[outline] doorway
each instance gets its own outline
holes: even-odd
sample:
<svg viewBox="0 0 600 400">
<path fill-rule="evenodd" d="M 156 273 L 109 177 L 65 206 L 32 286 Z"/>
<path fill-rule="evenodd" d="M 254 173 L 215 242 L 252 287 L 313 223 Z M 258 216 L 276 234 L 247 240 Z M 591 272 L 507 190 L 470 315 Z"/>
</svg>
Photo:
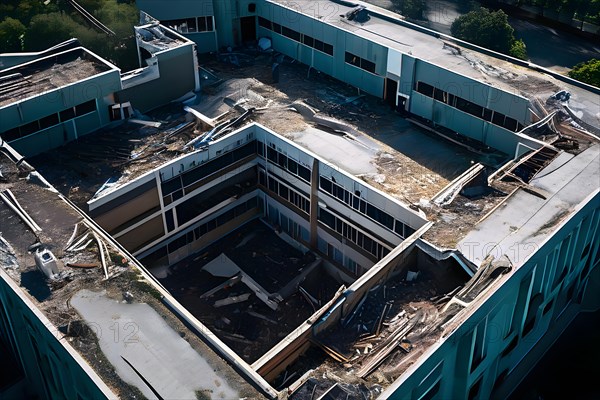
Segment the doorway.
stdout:
<svg viewBox="0 0 600 400">
<path fill-rule="evenodd" d="M 385 91 L 385 99 L 386 103 L 390 105 L 391 109 L 396 107 L 396 99 L 398 87 L 398 82 L 392 79 L 386 78 Z"/>
<path fill-rule="evenodd" d="M 241 35 L 242 43 L 244 44 L 256 41 L 257 37 L 256 36 L 256 18 L 254 15 L 249 17 L 244 17 L 240 18 Z"/>
</svg>

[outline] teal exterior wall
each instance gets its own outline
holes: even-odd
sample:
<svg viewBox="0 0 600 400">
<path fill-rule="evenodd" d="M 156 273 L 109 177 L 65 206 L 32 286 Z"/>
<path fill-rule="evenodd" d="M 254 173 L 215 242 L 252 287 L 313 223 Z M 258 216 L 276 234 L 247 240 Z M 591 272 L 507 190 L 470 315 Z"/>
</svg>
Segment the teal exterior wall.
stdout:
<svg viewBox="0 0 600 400">
<path fill-rule="evenodd" d="M 70 141 L 94 131 L 110 122 L 109 107 L 113 102 L 112 93 L 121 89 L 120 71 L 114 67 L 110 70 L 107 65 L 106 71 L 74 83 L 8 104 L 0 109 L 0 133 L 17 151 L 25 156 L 30 157 L 60 146 Z M 37 129 L 31 133 L 12 134 L 11 131 L 50 116 L 54 116 L 54 121 L 44 129 Z M 35 68 L 37 60 L 33 62 L 2 71 L 2 75 L 6 75 Z M 76 53 L 80 52 L 82 57 L 91 57 L 83 48 L 72 50 Z M 74 112 L 73 109 L 80 110 L 79 106 L 86 104 L 94 107 L 93 112 L 87 108 Z M 69 117 L 63 113 L 70 113 Z"/>
<path fill-rule="evenodd" d="M 24 371 L 25 381 L 26 398 L 36 398 L 49 400 L 58 399 L 98 399 L 117 398 L 80 356 L 66 343 L 66 339 L 59 339 L 62 335 L 25 296 L 18 287 L 4 271 L 0 270 L 0 336 Z"/>
<path fill-rule="evenodd" d="M 513 387 L 523 376 L 519 367 L 536 346 L 549 346 L 542 340 L 552 332 L 560 334 L 566 325 L 581 311 L 592 311 L 586 301 L 593 290 L 592 280 L 597 281 L 600 266 L 600 193 L 597 192 L 582 209 L 576 213 L 523 265 L 509 275 L 506 281 L 486 299 L 476 299 L 476 309 L 457 324 L 455 330 L 418 365 L 406 373 L 383 393 L 382 398 L 416 400 L 426 396 L 433 399 L 504 398 L 509 391 L 499 395 L 505 384 Z"/>
<path fill-rule="evenodd" d="M 133 108 L 142 112 L 146 112 L 165 104 L 186 94 L 195 90 L 195 84 L 194 55 L 193 42 L 189 44 L 166 50 L 155 54 L 158 63 L 160 78 L 125 89 L 115 93 L 115 97 L 118 103 L 131 102 Z"/>
<path fill-rule="evenodd" d="M 214 1 L 215 19 L 218 32 L 218 42 L 220 48 L 235 47 L 242 43 L 242 35 L 240 22 L 240 18 L 259 16 L 265 7 L 265 3 L 261 1 L 243 0 L 234 1 L 230 0 L 224 0 L 220 1 Z M 254 3 L 255 11 L 250 11 L 249 5 Z"/>
<path fill-rule="evenodd" d="M 514 155 L 519 142 L 536 149 L 542 144 L 524 135 L 520 135 L 515 132 L 518 128 L 511 130 L 451 106 L 433 97 L 427 96 L 416 91 L 417 82 L 422 82 L 448 93 L 466 100 L 478 106 L 503 115 L 514 120 L 524 127 L 531 123 L 529 107 L 529 100 L 518 95 L 485 84 L 408 55 L 403 53 L 400 79 L 399 84 L 399 93 L 409 98 L 409 112 L 474 140 L 510 155 Z"/>
<path fill-rule="evenodd" d="M 510 93 L 477 81 L 446 69 L 421 60 L 417 60 L 414 71 L 413 84 L 419 81 L 425 82 L 429 84 L 479 105 L 502 113 L 518 121 L 523 124 L 529 123 L 528 100 L 514 93 Z"/>
<path fill-rule="evenodd" d="M 387 62 L 387 48 L 363 38 L 350 32 L 345 31 L 314 18 L 296 12 L 276 4 L 263 2 L 259 12 L 260 16 L 270 21 L 321 41 L 333 45 L 333 55 L 327 54 L 271 30 L 260 27 L 257 32 L 259 37 L 268 37 L 272 39 L 273 48 L 282 53 L 333 77 L 358 88 L 369 94 L 379 97 L 383 97 L 383 93 Z M 368 61 L 375 63 L 375 74 L 345 62 L 345 52 L 349 52 Z"/>
</svg>

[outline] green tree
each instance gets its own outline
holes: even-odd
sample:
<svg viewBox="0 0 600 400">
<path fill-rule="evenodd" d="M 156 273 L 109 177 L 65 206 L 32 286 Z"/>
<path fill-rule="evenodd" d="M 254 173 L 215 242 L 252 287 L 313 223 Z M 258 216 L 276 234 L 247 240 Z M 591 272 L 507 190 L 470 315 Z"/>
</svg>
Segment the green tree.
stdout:
<svg viewBox="0 0 600 400">
<path fill-rule="evenodd" d="M 82 17 L 69 6 L 62 12 L 42 13 L 33 17 L 23 37 L 25 51 L 37 51 L 45 49 L 70 38 L 77 38 L 83 46 L 126 70 L 138 68 L 133 26 L 138 22 L 138 12 L 135 4 L 112 0 L 87 0 L 80 2 L 99 20 L 115 32 L 116 36 L 109 36 L 93 27 Z"/>
<path fill-rule="evenodd" d="M 568 74 L 570 77 L 597 87 L 600 87 L 600 59 L 592 59 L 585 62 L 583 62 L 576 65 L 573 68 Z"/>
<path fill-rule="evenodd" d="M 0 53 L 9 52 L 18 52 L 22 50 L 22 44 L 21 40 L 27 28 L 18 20 L 7 16 L 0 24 Z"/>
<path fill-rule="evenodd" d="M 57 13 L 41 14 L 33 17 L 24 37 L 25 50 L 30 51 L 37 51 L 46 49 L 70 38 L 77 38 L 86 47 L 100 54 L 106 53 L 107 43 L 106 35 L 81 25 L 68 14 L 56 12 Z"/>
<path fill-rule="evenodd" d="M 424 19 L 424 13 L 426 9 L 426 0 L 395 0 L 394 3 L 396 7 L 400 12 L 403 15 L 409 18 L 416 19 Z"/>
<path fill-rule="evenodd" d="M 526 59 L 526 53 L 525 44 L 521 41 L 517 41 L 514 36 L 514 29 L 509 25 L 507 15 L 501 10 L 495 11 L 491 11 L 485 8 L 480 8 L 457 18 L 453 23 L 451 27 L 451 31 L 452 35 L 458 38 L 495 51 L 516 56 L 520 58 Z"/>
<path fill-rule="evenodd" d="M 46 49 L 63 41 L 75 37 L 75 32 L 79 25 L 67 14 L 56 12 L 57 13 L 41 14 L 33 17 L 24 37 L 24 48 L 28 51 L 38 51 Z"/>
<path fill-rule="evenodd" d="M 519 40 L 515 40 L 511 46 L 509 53 L 512 56 L 523 60 L 527 60 L 527 53 L 526 46 L 522 39 L 517 39 Z"/>
</svg>

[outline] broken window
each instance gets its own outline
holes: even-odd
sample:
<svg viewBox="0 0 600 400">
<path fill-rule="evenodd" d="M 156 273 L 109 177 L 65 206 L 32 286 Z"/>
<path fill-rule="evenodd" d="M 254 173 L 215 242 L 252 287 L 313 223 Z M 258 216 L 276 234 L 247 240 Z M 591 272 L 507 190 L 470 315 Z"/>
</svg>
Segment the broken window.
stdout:
<svg viewBox="0 0 600 400">
<path fill-rule="evenodd" d="M 434 87 L 426 83 L 419 81 L 418 81 L 416 85 L 416 91 L 428 97 L 433 97 L 434 89 Z"/>
</svg>

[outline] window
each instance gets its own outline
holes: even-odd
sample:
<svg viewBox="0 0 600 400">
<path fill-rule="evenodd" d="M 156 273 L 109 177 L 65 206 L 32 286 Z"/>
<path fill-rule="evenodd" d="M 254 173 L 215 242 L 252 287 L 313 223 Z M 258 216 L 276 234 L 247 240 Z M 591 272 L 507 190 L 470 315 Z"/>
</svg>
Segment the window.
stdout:
<svg viewBox="0 0 600 400">
<path fill-rule="evenodd" d="M 39 129 L 39 124 L 38 120 L 33 122 L 29 123 L 20 127 L 21 136 L 25 136 L 37 132 Z"/>
<path fill-rule="evenodd" d="M 198 17 L 198 32 L 209 32 L 214 30 L 213 20 L 213 16 L 201 16 L 203 17 Z"/>
<path fill-rule="evenodd" d="M 376 66 L 376 64 L 370 61 L 363 59 L 361 59 L 361 68 L 371 73 L 375 74 Z"/>
<path fill-rule="evenodd" d="M 441 102 L 445 103 L 464 112 L 487 121 L 511 131 L 518 132 L 524 128 L 518 121 L 503 114 L 478 105 L 472 102 L 439 89 L 424 82 L 418 81 L 416 84 L 415 89 L 417 92 Z M 350 53 L 346 53 L 346 63 L 352 63 L 348 57 Z M 366 69 L 365 66 L 364 59 L 361 68 Z"/>
<path fill-rule="evenodd" d="M 288 157 L 288 162 L 287 167 L 288 171 L 296 175 L 298 174 L 298 164 L 293 160 L 289 158 Z"/>
<path fill-rule="evenodd" d="M 493 111 L 489 109 L 485 108 L 483 110 L 483 119 L 486 121 L 490 122 L 492 121 L 492 117 Z"/>
<path fill-rule="evenodd" d="M 511 131 L 516 131 L 517 129 L 517 121 L 514 119 L 509 117 L 505 117 L 505 119 L 503 127 Z"/>
<path fill-rule="evenodd" d="M 492 119 L 492 123 L 499 126 L 503 126 L 504 124 L 505 115 L 501 113 L 494 111 Z"/>
<path fill-rule="evenodd" d="M 197 17 L 193 17 L 182 19 L 170 20 L 162 22 L 164 25 L 180 33 L 191 33 L 212 31 L 214 30 L 213 17 L 211 16 L 201 16 Z"/>
<path fill-rule="evenodd" d="M 190 33 L 197 32 L 197 22 L 195 17 L 192 18 L 180 19 L 175 20 L 163 21 L 163 24 L 176 31 L 182 33 Z"/>
<path fill-rule="evenodd" d="M 75 107 L 75 115 L 78 116 L 84 115 L 92 112 L 96 111 L 96 101 L 94 100 L 90 100 Z"/>
<path fill-rule="evenodd" d="M 417 84 L 416 91 L 428 97 L 433 97 L 434 89 L 434 87 L 430 85 L 420 81 L 418 81 Z"/>
<path fill-rule="evenodd" d="M 45 129 L 55 125 L 59 124 L 59 121 L 58 114 L 52 114 L 39 120 L 40 128 L 41 129 Z"/>
<path fill-rule="evenodd" d="M 298 176 L 310 183 L 311 179 L 311 171 L 307 168 L 301 165 L 298 165 Z"/>
<path fill-rule="evenodd" d="M 75 113 L 74 108 L 69 108 L 65 110 L 64 110 L 59 113 L 61 122 L 64 122 L 71 119 L 75 117 Z"/>
<path fill-rule="evenodd" d="M 439 101 L 445 103 L 446 101 L 447 93 L 444 91 L 437 88 L 434 88 L 434 98 Z"/>
<path fill-rule="evenodd" d="M 307 35 L 303 35 L 303 44 L 304 44 L 312 48 L 314 47 L 314 42 L 316 41 L 312 37 Z"/>
<path fill-rule="evenodd" d="M 355 66 L 372 73 L 375 73 L 376 64 L 346 51 L 345 56 L 345 62 Z"/>
<path fill-rule="evenodd" d="M 174 222 L 173 209 L 170 209 L 165 212 L 165 216 L 167 227 L 167 231 L 169 232 L 173 230 L 174 230 Z"/>
<path fill-rule="evenodd" d="M 20 132 L 19 128 L 14 128 L 12 129 L 7 131 L 1 134 L 0 137 L 4 140 L 8 142 L 18 139 L 20 136 Z"/>
<path fill-rule="evenodd" d="M 345 55 L 345 62 L 356 66 L 360 66 L 360 58 L 348 52 L 346 52 Z"/>
<path fill-rule="evenodd" d="M 262 17 L 258 17 L 258 22 L 259 26 L 267 29 L 271 30 L 271 22 L 268 20 Z"/>
<path fill-rule="evenodd" d="M 282 34 L 287 37 L 295 41 L 300 42 L 301 36 L 300 38 L 300 33 L 296 31 L 286 27 L 282 26 Z"/>
</svg>

